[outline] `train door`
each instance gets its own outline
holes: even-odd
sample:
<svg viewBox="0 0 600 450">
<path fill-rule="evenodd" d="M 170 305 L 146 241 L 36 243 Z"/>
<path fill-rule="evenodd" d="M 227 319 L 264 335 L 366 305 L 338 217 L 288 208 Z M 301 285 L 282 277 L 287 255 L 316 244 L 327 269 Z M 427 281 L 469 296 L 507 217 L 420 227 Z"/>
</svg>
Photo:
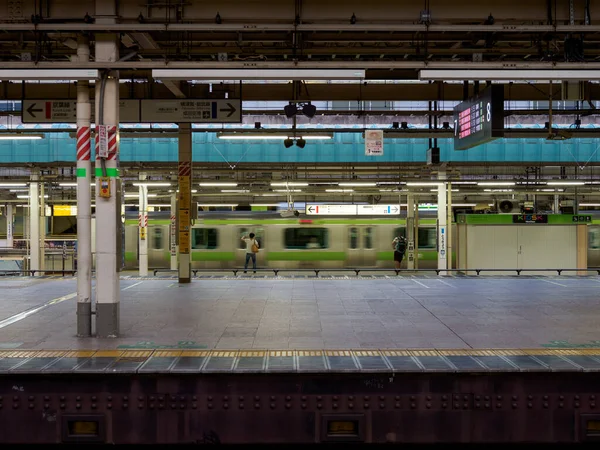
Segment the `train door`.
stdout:
<svg viewBox="0 0 600 450">
<path fill-rule="evenodd" d="M 263 227 L 240 227 L 233 238 L 237 241 L 234 245 L 236 249 L 235 256 L 235 263 L 236 267 L 241 267 L 245 264 L 246 250 L 246 242 L 241 240 L 242 237 L 247 236 L 251 233 L 254 233 L 259 246 L 259 254 L 257 260 L 257 266 L 266 266 L 266 261 L 264 257 L 266 241 L 265 231 Z"/>
<path fill-rule="evenodd" d="M 148 264 L 150 268 L 162 268 L 170 266 L 170 259 L 166 259 L 167 245 L 167 235 L 163 226 L 159 225 L 149 227 L 148 258 Z"/>
<path fill-rule="evenodd" d="M 355 267 L 370 266 L 376 266 L 375 226 L 351 226 L 348 229 L 347 241 L 348 239 L 348 258 L 347 262 L 349 266 Z"/>
</svg>

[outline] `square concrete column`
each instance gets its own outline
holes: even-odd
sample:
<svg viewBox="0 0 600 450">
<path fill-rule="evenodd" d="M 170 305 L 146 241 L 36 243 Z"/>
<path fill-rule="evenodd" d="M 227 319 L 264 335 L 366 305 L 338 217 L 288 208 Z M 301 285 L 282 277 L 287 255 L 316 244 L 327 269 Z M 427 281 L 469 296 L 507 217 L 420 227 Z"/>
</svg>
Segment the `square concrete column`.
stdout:
<svg viewBox="0 0 600 450">
<path fill-rule="evenodd" d="M 96 316 L 96 331 L 98 337 L 117 337 L 119 333 L 120 311 L 119 269 L 122 255 L 117 255 L 117 239 L 122 239 L 122 235 L 116 224 L 120 221 L 120 202 L 117 197 L 120 193 L 120 183 L 118 167 L 119 141 L 119 84 L 116 72 L 102 72 L 102 78 L 96 81 L 95 90 L 95 106 L 96 128 L 100 129 L 100 125 L 106 126 L 107 155 L 104 159 L 99 157 L 99 135 L 96 136 L 96 164 L 95 168 L 96 182 Z M 96 34 L 96 62 L 105 62 L 109 65 L 118 60 L 119 37 L 114 34 Z"/>
<path fill-rule="evenodd" d="M 190 215 L 191 205 L 192 155 L 192 143 L 191 124 L 187 123 L 179 123 L 179 152 L 178 177 L 179 199 L 178 211 L 179 225 L 179 274 L 178 272 L 179 283 L 189 283 L 191 279 L 191 226 Z"/>
<path fill-rule="evenodd" d="M 441 181 L 438 185 L 437 200 L 438 239 L 438 260 L 437 269 L 447 269 L 447 261 L 448 257 L 447 252 L 448 239 L 447 228 L 447 183 Z M 440 171 L 439 178 L 442 180 L 446 177 Z M 446 271 L 441 274 L 446 274 Z"/>
<path fill-rule="evenodd" d="M 40 217 L 39 184 L 37 175 L 32 175 L 29 187 L 29 270 L 41 270 L 40 253 Z"/>
</svg>

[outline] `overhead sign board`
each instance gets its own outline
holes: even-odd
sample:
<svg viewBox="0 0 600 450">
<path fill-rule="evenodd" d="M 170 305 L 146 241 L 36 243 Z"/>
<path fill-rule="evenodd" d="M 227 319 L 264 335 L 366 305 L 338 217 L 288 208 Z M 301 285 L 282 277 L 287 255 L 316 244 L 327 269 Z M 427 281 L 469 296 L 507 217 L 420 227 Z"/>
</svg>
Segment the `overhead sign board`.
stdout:
<svg viewBox="0 0 600 450">
<path fill-rule="evenodd" d="M 468 100 L 461 103 L 454 108 L 454 146 L 455 150 L 465 150 L 504 136 L 504 89 L 503 85 L 491 85 L 479 94 Z"/>
<path fill-rule="evenodd" d="M 400 205 L 347 205 L 306 204 L 305 213 L 308 215 L 400 215 Z"/>
<path fill-rule="evenodd" d="M 357 215 L 400 215 L 400 205 L 357 205 Z"/>
<path fill-rule="evenodd" d="M 76 123 L 77 119 L 76 104 L 77 106 L 77 100 L 23 100 L 22 105 L 22 123 Z M 119 105 L 119 123 L 140 123 L 140 100 L 120 100 Z M 91 123 L 95 122 L 95 111 L 94 102 L 91 100 Z"/>
<path fill-rule="evenodd" d="M 178 99 L 176 100 L 141 100 L 141 122 L 148 123 L 241 123 L 242 119 L 241 108 L 241 99 Z"/>
</svg>

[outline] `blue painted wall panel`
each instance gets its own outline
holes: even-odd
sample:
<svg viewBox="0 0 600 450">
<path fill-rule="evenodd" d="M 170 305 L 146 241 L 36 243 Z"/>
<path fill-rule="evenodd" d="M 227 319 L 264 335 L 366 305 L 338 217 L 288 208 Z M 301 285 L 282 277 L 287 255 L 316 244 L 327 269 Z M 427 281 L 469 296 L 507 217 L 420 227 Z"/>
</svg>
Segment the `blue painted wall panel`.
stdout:
<svg viewBox="0 0 600 450">
<path fill-rule="evenodd" d="M 422 163 L 426 161 L 427 139 L 390 139 L 385 141 L 384 155 L 380 157 L 364 155 L 364 142 L 361 133 L 349 133 L 337 134 L 331 141 L 308 141 L 304 150 L 294 146 L 286 149 L 281 142 L 264 140 L 248 141 L 228 141 L 218 139 L 215 133 L 194 133 L 193 138 L 193 160 L 197 162 L 227 163 L 233 166 L 242 162 L 263 163 L 362 163 L 411 162 Z M 438 139 L 442 161 L 478 163 L 511 162 L 547 163 L 600 162 L 600 144 L 592 138 L 563 141 L 548 141 L 544 139 L 523 139 L 497 140 L 482 146 L 464 151 L 454 151 L 452 139 Z M 28 141 L 0 141 L 0 163 L 18 163 L 37 162 L 42 163 L 75 161 L 75 139 L 70 137 L 68 133 L 48 134 L 45 139 Z M 177 138 L 121 139 L 121 161 L 177 162 L 178 151 Z"/>
</svg>

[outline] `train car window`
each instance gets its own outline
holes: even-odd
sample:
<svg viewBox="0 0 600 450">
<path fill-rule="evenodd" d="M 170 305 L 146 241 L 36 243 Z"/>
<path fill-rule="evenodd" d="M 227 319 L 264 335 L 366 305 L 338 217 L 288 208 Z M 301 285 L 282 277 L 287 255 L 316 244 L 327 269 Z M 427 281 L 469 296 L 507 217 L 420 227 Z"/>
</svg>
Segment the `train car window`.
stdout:
<svg viewBox="0 0 600 450">
<path fill-rule="evenodd" d="M 241 228 L 239 229 L 238 240 L 238 248 L 241 249 L 245 250 L 246 249 L 246 245 L 245 243 L 241 238 L 249 234 L 249 232 L 250 232 L 248 228 Z"/>
<path fill-rule="evenodd" d="M 329 230 L 325 228 L 289 228 L 285 230 L 284 239 L 284 246 L 288 249 L 315 249 L 319 248 L 321 249 L 329 247 L 328 242 L 329 242 L 328 238 Z"/>
<path fill-rule="evenodd" d="M 354 227 L 350 227 L 349 230 L 349 248 L 352 249 L 356 249 L 358 246 L 358 228 Z"/>
<path fill-rule="evenodd" d="M 418 230 L 418 249 L 432 249 L 436 248 L 437 243 L 436 228 L 421 228 L 421 226 Z M 395 233 L 392 238 L 400 235 L 406 237 L 406 227 L 397 227 L 394 232 Z"/>
<path fill-rule="evenodd" d="M 588 247 L 591 249 L 600 249 L 600 228 L 596 228 L 596 227 L 593 228 L 589 227 L 588 230 L 588 237 L 589 243 Z"/>
<path fill-rule="evenodd" d="M 218 229 L 193 228 L 192 239 L 192 249 L 213 249 L 217 248 L 218 244 Z"/>
<path fill-rule="evenodd" d="M 364 231 L 364 243 L 363 247 L 366 249 L 372 249 L 373 247 L 373 228 L 369 227 L 366 227 Z"/>
<path fill-rule="evenodd" d="M 163 229 L 158 227 L 153 227 L 152 230 L 152 249 L 155 250 L 162 250 L 163 248 Z"/>
</svg>

